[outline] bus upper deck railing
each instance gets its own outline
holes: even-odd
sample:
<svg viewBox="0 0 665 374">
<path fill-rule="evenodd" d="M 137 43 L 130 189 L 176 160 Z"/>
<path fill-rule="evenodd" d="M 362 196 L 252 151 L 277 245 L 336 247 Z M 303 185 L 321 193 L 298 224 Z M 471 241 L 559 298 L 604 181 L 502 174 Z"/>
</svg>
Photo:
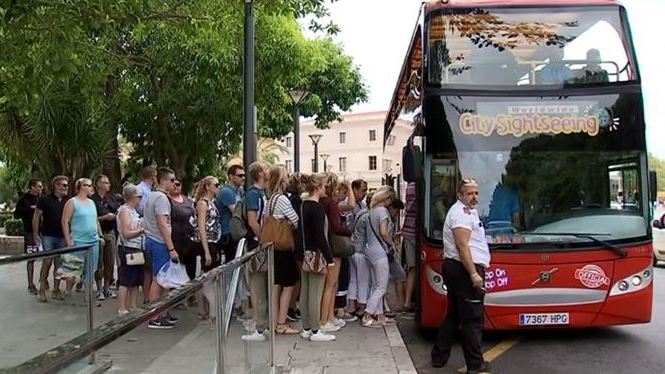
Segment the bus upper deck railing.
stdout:
<svg viewBox="0 0 665 374">
<path fill-rule="evenodd" d="M 135 310 L 121 317 L 116 318 L 102 325 L 76 337 L 65 343 L 12 368 L 0 369 L 0 373 L 52 373 L 65 368 L 86 357 L 93 355 L 98 350 L 158 315 L 176 306 L 195 294 L 202 289 L 205 283 L 212 282 L 216 285 L 216 306 L 217 320 L 224 323 L 216 323 L 217 337 L 217 347 L 216 372 L 220 374 L 224 372 L 223 364 L 225 344 L 225 339 L 231 315 L 229 306 L 233 301 L 238 280 L 238 271 L 261 251 L 268 251 L 268 281 L 273 279 L 273 253 L 270 244 L 261 247 L 199 276 L 185 285 L 171 291 L 163 298 L 154 302 L 140 306 Z M 44 258 L 78 251 L 83 249 L 73 247 L 43 253 L 13 256 L 9 260 L 5 258 L 3 263 L 13 263 L 21 261 Z M 231 288 L 228 292 L 229 297 L 224 295 L 225 275 L 233 271 L 233 278 Z M 270 366 L 274 366 L 274 334 L 270 333 Z M 268 287 L 268 315 L 272 315 L 272 287 Z M 270 331 L 274 331 L 273 320 L 269 317 Z M 239 254 L 244 248 L 244 239 L 239 245 Z"/>
</svg>

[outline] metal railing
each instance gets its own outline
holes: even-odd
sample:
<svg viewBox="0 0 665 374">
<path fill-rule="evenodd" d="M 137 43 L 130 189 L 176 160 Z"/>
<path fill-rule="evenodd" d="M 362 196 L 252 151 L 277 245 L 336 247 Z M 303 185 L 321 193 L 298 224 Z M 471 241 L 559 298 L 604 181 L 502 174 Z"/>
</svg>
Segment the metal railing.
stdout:
<svg viewBox="0 0 665 374">
<path fill-rule="evenodd" d="M 93 282 L 95 277 L 92 264 L 94 246 L 76 246 L 50 250 L 46 251 L 9 256 L 0 258 L 0 266 L 29 261 L 43 260 L 77 252 L 85 251 L 85 294 L 87 302 L 86 320 L 87 334 L 92 333 L 94 325 L 93 302 Z M 91 354 L 89 363 L 93 364 L 95 360 L 94 354 Z M 54 275 L 56 271 L 54 263 Z"/>
<path fill-rule="evenodd" d="M 12 368 L 0 369 L 0 373 L 52 373 L 65 368 L 88 356 L 93 357 L 95 352 L 105 346 L 157 316 L 181 303 L 201 290 L 206 283 L 213 282 L 215 286 L 216 338 L 216 352 L 215 373 L 225 373 L 226 339 L 229 328 L 233 304 L 239 280 L 241 267 L 247 264 L 262 251 L 266 252 L 268 282 L 267 286 L 269 335 L 270 343 L 268 364 L 272 373 L 275 368 L 274 345 L 275 344 L 273 310 L 274 256 L 272 244 L 264 245 L 242 256 L 247 242 L 243 239 L 238 246 L 237 254 L 241 256 L 201 275 L 185 285 L 171 291 L 163 298 L 154 302 L 140 306 L 135 310 L 121 317 L 116 318 L 96 328 L 92 327 L 92 292 L 91 277 L 87 277 L 88 311 L 88 331 L 67 342 Z M 0 264 L 47 258 L 83 250 L 79 248 L 67 248 L 43 253 L 21 255 L 0 259 Z M 230 286 L 226 292 L 225 274 L 233 272 Z M 88 253 L 90 256 L 92 247 L 88 247 Z M 92 274 L 89 268 L 87 274 Z"/>
</svg>

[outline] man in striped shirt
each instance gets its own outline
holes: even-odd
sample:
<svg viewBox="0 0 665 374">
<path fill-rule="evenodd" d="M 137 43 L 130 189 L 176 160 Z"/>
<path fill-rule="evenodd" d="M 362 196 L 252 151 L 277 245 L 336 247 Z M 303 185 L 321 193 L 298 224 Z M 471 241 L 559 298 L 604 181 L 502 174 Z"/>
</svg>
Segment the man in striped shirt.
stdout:
<svg viewBox="0 0 665 374">
<path fill-rule="evenodd" d="M 407 186 L 405 200 L 405 217 L 402 229 L 403 249 L 405 253 L 407 274 L 405 302 L 404 309 L 405 312 L 412 312 L 412 297 L 414 292 L 416 271 L 415 272 L 416 262 L 416 219 L 417 213 L 416 186 L 415 182 L 410 182 Z"/>
</svg>

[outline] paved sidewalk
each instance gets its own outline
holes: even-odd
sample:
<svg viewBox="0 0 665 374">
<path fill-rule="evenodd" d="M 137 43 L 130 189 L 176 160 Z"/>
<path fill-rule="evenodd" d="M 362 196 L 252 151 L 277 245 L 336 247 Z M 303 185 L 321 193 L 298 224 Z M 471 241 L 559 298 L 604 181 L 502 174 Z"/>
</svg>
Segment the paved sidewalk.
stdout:
<svg viewBox="0 0 665 374">
<path fill-rule="evenodd" d="M 281 373 L 318 373 L 333 374 L 337 373 L 380 374 L 415 374 L 416 371 L 396 326 L 390 326 L 385 329 L 364 328 L 356 321 L 336 333 L 337 340 L 333 342 L 315 343 L 301 339 L 298 335 L 284 336 L 277 336 L 275 351 L 275 361 Z M 146 374 L 173 372 L 210 373 L 214 364 L 210 359 L 214 357 L 215 345 L 215 332 L 212 327 L 200 325 L 142 372 Z M 269 341 L 246 343 L 240 339 L 241 327 L 237 323 L 231 329 L 227 343 L 226 371 L 232 373 L 267 373 Z"/>
<path fill-rule="evenodd" d="M 416 374 L 415 369 L 404 343 L 396 326 L 390 326 L 385 329 L 363 328 L 359 322 L 352 322 L 336 334 L 338 340 L 327 343 L 313 343 L 294 336 L 277 336 L 275 353 L 276 361 L 282 372 L 301 373 Z M 0 267 L 0 299 L 4 300 L 0 309 L 0 324 L 3 332 L 0 338 L 0 368 L 13 366 L 44 352 L 77 336 L 85 331 L 85 307 L 54 301 L 44 304 L 38 303 L 35 297 L 27 293 L 25 282 L 25 264 L 19 264 Z M 214 326 L 207 322 L 201 322 L 196 318 L 197 308 L 189 307 L 172 311 L 180 320 L 174 330 L 152 330 L 142 326 L 119 338 L 99 351 L 96 355 L 98 362 L 113 361 L 110 373 L 212 373 L 215 366 L 216 339 Z M 269 354 L 269 345 L 268 341 L 247 343 L 241 340 L 240 336 L 244 331 L 241 324 L 234 320 L 231 325 L 226 345 L 228 353 L 225 359 L 226 372 L 239 373 L 266 373 Z M 94 309 L 96 327 L 114 318 L 117 300 L 107 300 Z M 86 365 L 78 364 L 66 372 L 75 372 Z M 84 299 L 80 293 L 75 296 L 80 305 Z"/>
</svg>

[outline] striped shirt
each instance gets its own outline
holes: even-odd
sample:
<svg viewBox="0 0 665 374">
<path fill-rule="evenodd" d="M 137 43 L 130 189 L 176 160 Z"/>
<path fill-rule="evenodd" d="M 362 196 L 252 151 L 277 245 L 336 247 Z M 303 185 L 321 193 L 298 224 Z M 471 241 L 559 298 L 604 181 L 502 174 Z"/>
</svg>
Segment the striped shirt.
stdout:
<svg viewBox="0 0 665 374">
<path fill-rule="evenodd" d="M 271 214 L 274 218 L 279 219 L 287 219 L 290 221 L 294 228 L 298 228 L 298 215 L 295 211 L 289 199 L 286 195 L 279 193 L 274 193 L 270 198 L 267 204 L 267 208 L 265 214 Z"/>
<path fill-rule="evenodd" d="M 405 217 L 402 229 L 402 236 L 407 239 L 411 239 L 415 240 L 416 236 L 416 217 L 417 213 L 416 190 L 416 184 L 412 182 L 407 185 L 405 200 L 406 200 L 405 207 Z"/>
</svg>

